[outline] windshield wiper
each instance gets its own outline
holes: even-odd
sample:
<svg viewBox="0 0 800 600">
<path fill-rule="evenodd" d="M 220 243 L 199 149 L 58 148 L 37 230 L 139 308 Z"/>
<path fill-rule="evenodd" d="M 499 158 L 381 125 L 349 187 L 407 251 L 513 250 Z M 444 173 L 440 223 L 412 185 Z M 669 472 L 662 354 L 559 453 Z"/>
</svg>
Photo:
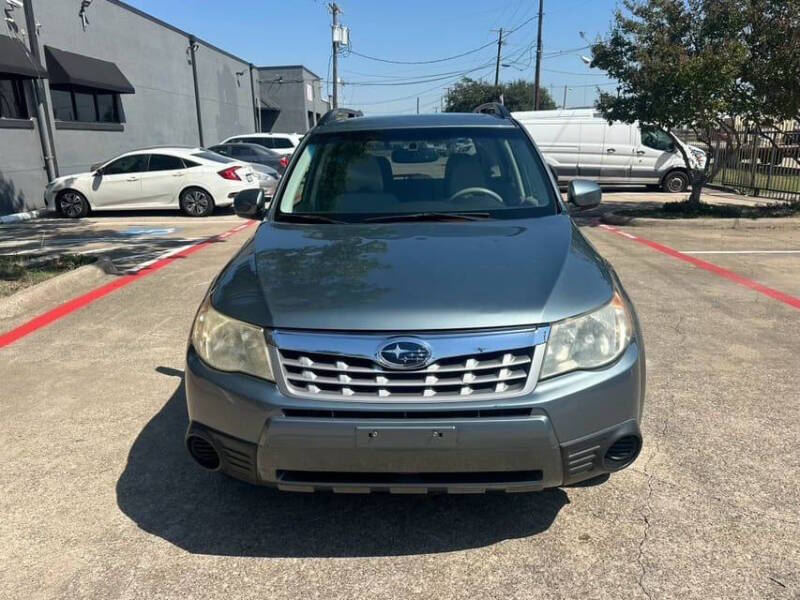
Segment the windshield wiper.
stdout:
<svg viewBox="0 0 800 600">
<path fill-rule="evenodd" d="M 487 212 L 421 212 L 415 213 L 383 215 L 364 219 L 364 222 L 383 222 L 416 221 L 440 221 L 447 220 L 476 221 L 490 218 L 490 214 Z"/>
<path fill-rule="evenodd" d="M 276 221 L 280 222 L 311 223 L 321 223 L 342 224 L 346 222 L 334 219 L 322 215 L 312 214 L 285 213 L 281 213 Z"/>
</svg>

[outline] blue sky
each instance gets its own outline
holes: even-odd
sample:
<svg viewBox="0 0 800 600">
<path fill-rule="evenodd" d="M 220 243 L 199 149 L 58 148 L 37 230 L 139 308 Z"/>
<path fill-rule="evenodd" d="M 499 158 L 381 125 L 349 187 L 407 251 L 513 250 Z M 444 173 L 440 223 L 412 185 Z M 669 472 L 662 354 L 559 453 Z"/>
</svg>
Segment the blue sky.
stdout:
<svg viewBox="0 0 800 600">
<path fill-rule="evenodd" d="M 501 80 L 533 79 L 537 0 L 410 0 L 339 0 L 341 23 L 350 27 L 352 52 L 397 61 L 431 61 L 488 46 L 457 59 L 425 65 L 391 64 L 370 60 L 352 53 L 340 58 L 341 105 L 362 108 L 369 113 L 414 112 L 418 95 L 422 112 L 433 112 L 439 105 L 444 90 L 463 74 L 493 82 L 497 33 L 491 30 L 519 28 L 508 36 L 502 59 L 512 65 L 501 69 Z M 258 65 L 303 64 L 324 79 L 329 79 L 330 39 L 330 15 L 323 0 L 315 0 L 128 0 L 132 5 Z M 579 57 L 588 54 L 581 30 L 589 40 L 608 31 L 616 0 L 544 0 L 542 84 L 552 88 L 557 102 L 561 103 L 565 85 L 569 86 L 566 103 L 570 107 L 590 105 L 596 96 L 596 84 L 612 90 L 614 85 L 600 72 L 588 68 Z M 409 80 L 428 79 L 428 82 L 405 85 Z"/>
</svg>

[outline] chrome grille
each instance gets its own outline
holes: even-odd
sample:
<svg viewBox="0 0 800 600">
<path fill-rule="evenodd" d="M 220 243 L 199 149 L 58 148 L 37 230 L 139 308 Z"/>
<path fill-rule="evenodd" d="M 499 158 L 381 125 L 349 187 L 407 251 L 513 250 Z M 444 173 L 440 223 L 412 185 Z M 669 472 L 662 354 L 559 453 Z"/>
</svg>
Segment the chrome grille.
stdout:
<svg viewBox="0 0 800 600">
<path fill-rule="evenodd" d="M 281 384 L 289 394 L 298 397 L 324 399 L 390 401 L 427 401 L 484 399 L 517 395 L 530 391 L 538 373 L 543 347 L 536 347 L 546 341 L 548 331 L 539 329 L 521 332 L 423 337 L 434 346 L 434 362 L 418 370 L 393 370 L 385 368 L 373 359 L 376 349 L 389 338 L 378 336 L 359 336 L 277 333 L 273 342 L 273 356 L 280 365 Z M 354 343 L 359 349 L 351 354 L 345 353 Z M 437 346 L 443 349 L 444 357 L 436 354 Z M 458 348 L 469 353 L 457 353 Z"/>
</svg>

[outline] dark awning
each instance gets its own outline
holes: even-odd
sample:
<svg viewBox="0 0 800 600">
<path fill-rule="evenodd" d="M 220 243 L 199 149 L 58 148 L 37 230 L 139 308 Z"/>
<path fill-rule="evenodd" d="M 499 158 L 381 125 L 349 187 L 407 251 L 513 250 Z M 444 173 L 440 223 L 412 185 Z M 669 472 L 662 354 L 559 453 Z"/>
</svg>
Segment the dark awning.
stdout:
<svg viewBox="0 0 800 600">
<path fill-rule="evenodd" d="M 13 75 L 21 77 L 30 78 L 46 77 L 46 72 L 43 67 L 28 54 L 25 47 L 22 42 L 7 36 L 0 35 L 0 73 Z"/>
<path fill-rule="evenodd" d="M 45 57 L 50 85 L 68 85 L 79 86 L 121 93 L 135 93 L 133 86 L 114 63 L 85 56 L 47 46 L 45 46 Z"/>
</svg>

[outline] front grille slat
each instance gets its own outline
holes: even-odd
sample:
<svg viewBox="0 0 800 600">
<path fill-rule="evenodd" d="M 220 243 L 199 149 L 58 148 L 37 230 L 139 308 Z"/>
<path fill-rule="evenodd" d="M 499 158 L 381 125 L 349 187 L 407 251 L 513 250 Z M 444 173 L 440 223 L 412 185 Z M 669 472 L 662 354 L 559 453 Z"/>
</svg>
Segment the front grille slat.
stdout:
<svg viewBox="0 0 800 600">
<path fill-rule="evenodd" d="M 363 379 L 346 376 L 342 377 L 317 376 L 316 374 L 301 374 L 287 373 L 287 380 L 304 385 L 309 383 L 318 384 L 347 384 L 351 386 L 398 387 L 413 387 L 417 386 L 431 387 L 503 382 L 525 379 L 528 375 L 527 371 L 521 370 L 506 373 L 483 375 L 474 375 L 470 372 L 466 372 L 461 378 L 437 378 L 429 379 L 433 376 L 414 380 L 401 380 L 393 381 L 385 376 L 378 376 L 384 379 Z"/>
<path fill-rule="evenodd" d="M 308 356 L 302 355 L 303 360 L 287 358 L 282 355 L 282 364 L 287 367 L 293 367 L 301 370 L 313 365 L 314 370 L 350 373 L 383 374 L 394 374 L 398 372 L 383 369 L 377 365 L 373 368 L 357 366 L 341 360 L 337 364 L 313 361 Z M 442 366 L 437 363 L 415 372 L 426 373 L 439 373 L 496 369 L 502 367 L 512 367 L 524 365 L 531 362 L 530 356 L 523 355 L 514 357 L 510 362 L 504 363 L 502 359 L 482 361 L 472 366 L 465 364 L 459 364 Z"/>
<path fill-rule="evenodd" d="M 513 348 L 442 358 L 423 368 L 414 370 L 390 370 L 363 356 L 345 356 L 338 354 L 283 349 L 277 348 L 284 383 L 293 395 L 310 398 L 374 398 L 380 400 L 438 399 L 479 397 L 484 398 L 523 392 L 530 378 L 535 349 L 534 345 L 529 348 Z"/>
</svg>

